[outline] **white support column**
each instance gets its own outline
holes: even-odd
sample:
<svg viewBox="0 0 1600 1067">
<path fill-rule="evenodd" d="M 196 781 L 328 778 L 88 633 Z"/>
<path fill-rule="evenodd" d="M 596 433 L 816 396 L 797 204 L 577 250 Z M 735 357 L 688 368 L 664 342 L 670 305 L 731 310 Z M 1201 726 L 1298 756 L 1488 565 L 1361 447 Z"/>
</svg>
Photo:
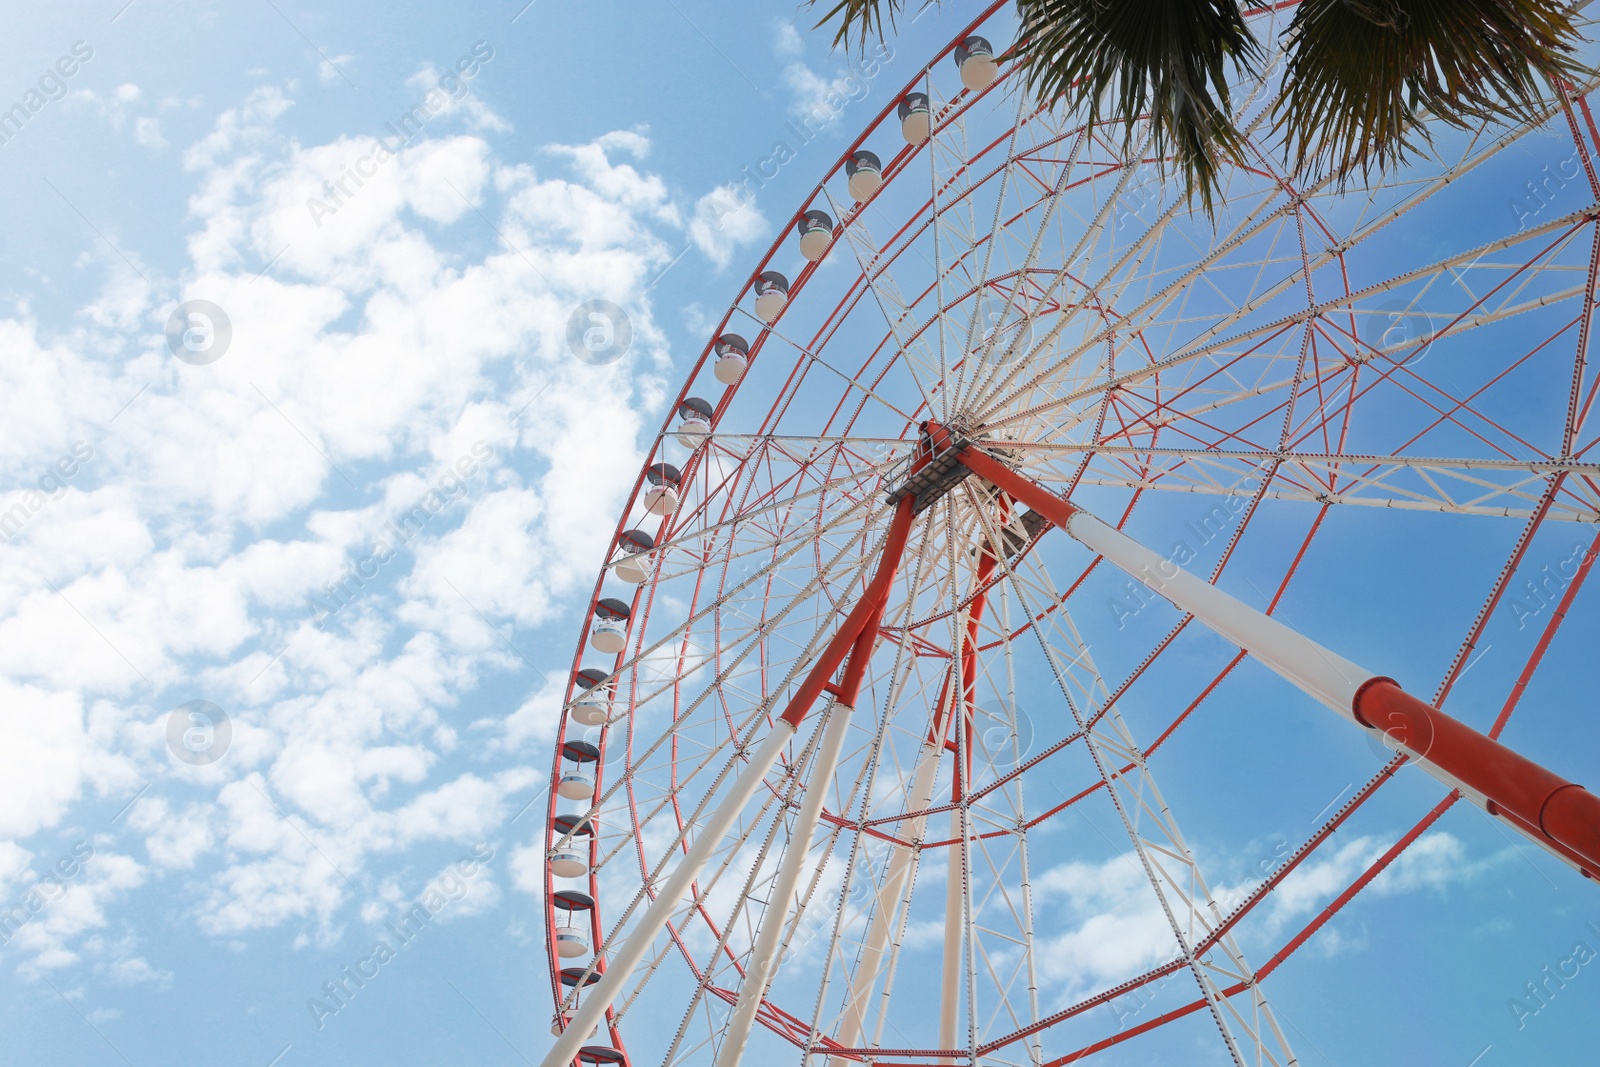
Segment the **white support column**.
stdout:
<svg viewBox="0 0 1600 1067">
<path fill-rule="evenodd" d="M 1195 618 L 1346 719 L 1355 722 L 1354 699 L 1357 690 L 1375 675 L 1195 576 L 1079 507 L 977 448 L 967 448 L 960 457 L 967 466 L 1039 512 L 1085 546 Z M 930 429 L 942 441 L 950 432 L 941 426 Z"/>
<path fill-rule="evenodd" d="M 1084 511 L 1076 509 L 1065 526 L 1070 535 L 1231 642 L 1244 649 L 1275 672 L 1354 723 L 1353 703 L 1356 690 L 1374 674 L 1307 638 L 1277 620 L 1250 607 Z"/>
<path fill-rule="evenodd" d="M 961 968 L 965 940 L 963 934 L 964 930 L 965 844 L 959 847 L 954 844 L 945 849 L 948 856 L 940 1006 L 939 1048 L 955 1049 L 959 1011 L 959 996 L 963 986 Z M 958 804 L 951 812 L 949 839 L 960 841 L 964 835 L 962 809 Z M 955 1062 L 947 1059 L 940 1062 Z"/>
<path fill-rule="evenodd" d="M 1354 716 L 1354 701 L 1357 690 L 1377 674 L 1352 662 L 1267 615 L 1247 605 L 1080 509 L 1067 520 L 1067 533 L 1252 656 L 1291 683 L 1365 731 L 1370 729 Z M 1422 756 L 1379 735 L 1388 746 L 1412 755 L 1417 767 L 1449 788 L 1460 790 L 1468 801 L 1488 811 L 1489 806 L 1483 793 Z M 1532 839 L 1544 846 L 1545 842 L 1535 835 Z M 1557 853 L 1567 863 L 1571 858 Z"/>
<path fill-rule="evenodd" d="M 776 969 L 776 954 L 795 891 L 806 862 L 812 837 L 819 822 L 828 787 L 837 768 L 853 711 L 849 705 L 835 703 L 830 711 L 822 743 L 813 760 L 803 800 L 792 835 L 782 854 L 779 870 L 769 896 L 769 903 L 762 916 L 736 1007 L 730 1019 L 715 1067 L 738 1067 L 743 1054 L 760 1005 Z"/>
<path fill-rule="evenodd" d="M 1190 573 L 982 451 L 970 447 L 961 453 L 962 462 L 1041 514 L 1096 553 L 1240 648 L 1294 685 L 1355 725 L 1380 734 L 1386 745 L 1411 757 L 1417 767 L 1495 816 L 1510 810 L 1484 793 L 1485 785 L 1498 790 L 1511 779 L 1538 795 L 1515 800 L 1524 810 L 1510 821 L 1542 847 L 1590 874 L 1578 861 L 1571 842 L 1563 844 L 1545 828 L 1544 804 L 1558 793 L 1566 792 L 1562 834 L 1583 833 L 1578 828 L 1590 820 L 1592 795 L 1394 687 L 1401 697 L 1412 702 L 1411 717 L 1422 713 L 1416 736 L 1423 749 L 1408 746 L 1405 729 L 1394 733 L 1356 717 L 1356 694 L 1379 677 Z M 1433 735 L 1444 727 L 1474 754 L 1454 753 L 1452 771 L 1428 755 Z M 947 440 L 947 429 L 928 423 L 930 437 Z M 1408 720 L 1406 712 L 1390 710 L 1390 719 Z M 1465 770 L 1475 785 L 1456 776 Z"/>
<path fill-rule="evenodd" d="M 847 991 L 845 1009 L 837 1031 L 837 1040 L 843 1047 L 857 1047 L 863 1034 L 867 1003 L 871 996 L 883 963 L 888 940 L 896 926 L 903 887 L 920 855 L 919 848 L 893 844 L 885 878 L 879 890 L 862 949 L 856 974 Z M 907 811 L 925 811 L 931 804 L 942 751 L 938 745 L 924 744 L 907 803 Z M 927 815 L 910 818 L 907 833 L 899 836 L 919 846 L 924 837 Z M 829 1067 L 852 1067 L 853 1061 L 835 1057 L 829 1061 Z"/>
<path fill-rule="evenodd" d="M 542 1061 L 542 1067 L 566 1067 L 573 1062 L 586 1038 L 601 1021 L 635 968 L 639 965 L 709 859 L 795 733 L 795 727 L 779 718 L 733 783 L 733 787 L 695 838 L 687 853 L 662 884 L 654 900 L 622 946 L 614 953 L 601 980 L 585 992 L 580 1008 Z"/>
<path fill-rule="evenodd" d="M 1591 827 L 1600 823 L 1600 802 L 1585 790 L 1517 754 L 1384 681 L 1413 707 L 1413 726 L 1390 732 L 1386 723 L 1369 725 L 1356 715 L 1356 693 L 1380 677 L 1178 567 L 1128 536 L 984 456 L 974 469 L 990 464 L 995 480 L 1021 482 L 1022 496 L 1077 540 L 1196 619 L 1347 720 L 1380 737 L 1386 746 L 1410 757 L 1415 766 L 1478 807 L 1507 821 L 1532 841 L 1591 878 L 1599 852 L 1583 850 Z M 1433 750 L 1439 731 L 1447 731 L 1454 740 Z M 1546 806 L 1559 795 L 1564 805 L 1554 817 Z M 1391 716 L 1407 721 L 1404 711 L 1390 711 Z"/>
</svg>

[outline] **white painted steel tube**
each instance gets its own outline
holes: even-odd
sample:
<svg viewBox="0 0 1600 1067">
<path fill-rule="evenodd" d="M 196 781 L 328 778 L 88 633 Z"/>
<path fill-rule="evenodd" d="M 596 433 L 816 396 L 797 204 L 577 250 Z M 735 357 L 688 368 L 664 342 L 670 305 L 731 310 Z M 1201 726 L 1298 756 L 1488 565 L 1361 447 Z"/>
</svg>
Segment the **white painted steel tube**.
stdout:
<svg viewBox="0 0 1600 1067">
<path fill-rule="evenodd" d="M 820 749 L 813 760 L 793 834 L 783 852 L 779 870 L 769 896 L 770 903 L 762 915 L 737 1004 L 725 1032 L 716 1067 L 738 1067 L 741 1060 L 761 1002 L 776 971 L 776 953 L 798 883 L 805 867 L 812 836 L 819 822 L 829 783 L 836 771 L 854 708 L 836 702 L 831 710 Z"/>
<path fill-rule="evenodd" d="M 918 848 L 892 844 L 886 876 L 878 893 L 861 952 L 856 975 L 846 994 L 846 1005 L 837 1033 L 837 1040 L 845 1047 L 857 1047 L 861 1040 L 867 1011 L 866 1005 L 872 994 L 883 963 L 888 940 L 897 925 L 900 901 L 905 883 L 920 855 Z M 941 753 L 939 746 L 924 744 L 908 800 L 907 811 L 925 811 L 931 804 Z M 921 843 L 927 820 L 926 814 L 908 820 L 909 832 L 901 838 Z M 829 1067 L 853 1067 L 854 1061 L 836 1057 L 829 1060 Z"/>
<path fill-rule="evenodd" d="M 603 1021 L 604 1013 L 618 996 L 625 982 L 644 958 L 658 934 L 685 897 L 715 848 L 719 846 L 795 732 L 795 727 L 780 719 L 752 754 L 749 762 L 736 778 L 729 794 L 724 798 L 683 857 L 662 884 L 657 895 L 635 929 L 610 959 L 602 979 L 586 991 L 580 1009 L 542 1061 L 542 1067 L 565 1067 L 574 1061 L 588 1034 Z"/>
<path fill-rule="evenodd" d="M 1067 522 L 1068 534 L 1247 652 L 1290 682 L 1349 720 L 1355 721 L 1353 710 L 1355 692 L 1375 675 L 1211 585 L 1086 512 L 1077 509 Z"/>
<path fill-rule="evenodd" d="M 947 847 L 947 876 L 941 985 L 939 1049 L 955 1049 L 959 1010 L 959 997 L 963 987 L 962 961 L 965 944 L 963 929 L 965 882 L 965 842 L 959 847 Z M 964 833 L 961 807 L 957 806 L 951 810 L 949 839 L 962 840 Z M 943 1059 L 941 1063 L 954 1063 L 953 1059 Z"/>
<path fill-rule="evenodd" d="M 1355 715 L 1356 693 L 1363 685 L 1379 677 L 1192 575 L 1080 509 L 1066 519 L 1070 535 L 1252 655 L 1288 681 L 1380 740 L 1389 748 L 1407 754 L 1418 768 L 1495 817 L 1507 818 L 1509 796 L 1517 796 L 1516 781 L 1525 782 L 1532 771 L 1550 780 L 1531 789 L 1558 787 L 1568 801 L 1587 792 L 1479 735 L 1484 747 L 1474 749 L 1475 759 L 1489 761 L 1475 765 L 1455 751 L 1455 768 L 1469 767 L 1474 785 L 1443 764 L 1432 746 L 1440 723 L 1452 723 L 1461 738 L 1476 732 L 1412 697 L 1406 697 L 1438 719 L 1426 734 L 1406 728 L 1390 732 L 1382 721 L 1369 726 Z M 1587 874 L 1580 856 L 1593 854 L 1563 843 L 1543 824 L 1549 815 L 1542 807 L 1537 814 L 1508 819 L 1519 832 L 1569 865 Z M 1492 798 L 1480 788 L 1487 782 L 1507 790 L 1499 799 Z"/>
</svg>

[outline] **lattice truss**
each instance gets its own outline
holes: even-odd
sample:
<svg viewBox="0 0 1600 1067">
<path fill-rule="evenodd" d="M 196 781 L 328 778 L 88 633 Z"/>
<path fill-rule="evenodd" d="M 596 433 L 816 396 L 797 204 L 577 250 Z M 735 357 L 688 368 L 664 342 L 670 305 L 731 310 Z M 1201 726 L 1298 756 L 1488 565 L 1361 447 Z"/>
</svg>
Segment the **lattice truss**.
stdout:
<svg viewBox="0 0 1600 1067">
<path fill-rule="evenodd" d="M 1450 530 L 1508 529 L 1498 575 L 1476 576 L 1486 598 L 1436 696 L 1442 702 L 1540 537 L 1589 540 L 1600 513 L 1593 370 L 1585 364 L 1600 254 L 1600 186 L 1585 84 L 1550 100 L 1544 125 L 1439 132 L 1434 151 L 1367 191 L 1294 183 L 1267 148 L 1227 173 L 1214 219 L 1191 210 L 1148 149 L 1148 130 L 1092 129 L 1000 82 L 973 94 L 941 66 L 909 87 L 931 97 L 932 137 L 889 158 L 893 117 L 865 140 L 886 158 L 884 189 L 860 205 L 830 179 L 814 201 L 840 224 L 829 259 L 798 274 L 785 315 L 769 327 L 737 302 L 720 328 L 755 338 L 749 375 L 722 403 L 709 441 L 672 459 L 683 466 L 682 507 L 659 525 L 651 579 L 637 590 L 626 650 L 603 665 L 615 678 L 615 713 L 590 814 L 595 954 L 580 961 L 592 975 L 625 939 L 871 576 L 892 508 L 884 492 L 929 417 L 962 427 L 1017 469 L 1166 553 L 1174 541 L 1190 549 L 1177 563 L 1217 583 L 1245 571 L 1264 611 L 1278 611 L 1326 525 L 1355 510 L 1391 509 Z M 1102 563 L 974 476 L 918 514 L 836 771 L 825 781 L 809 776 L 832 705 L 807 719 L 626 982 L 601 1034 L 638 1064 L 715 1061 L 763 919 L 783 922 L 777 972 L 757 1018 L 751 1062 L 1063 1064 L 1144 1040 L 1160 1050 L 1163 1033 L 1209 1034 L 1220 1063 L 1299 1063 L 1263 982 L 1302 942 L 1262 921 L 1278 886 L 1396 773 L 1386 762 L 1263 871 L 1208 876 L 1157 780 L 1163 750 L 1204 719 L 1244 658 L 1165 603 L 1150 608 L 1154 636 L 1127 631 L 1123 616 L 1146 608 Z M 1059 885 L 1094 874 L 1145 902 L 1144 949 L 1115 979 L 1087 983 L 1058 967 L 1074 921 Z M 1535 211 L 1485 216 L 1472 190 L 1513 151 L 1562 141 L 1582 166 Z M 1245 125 L 1258 131 L 1274 94 L 1276 70 L 1238 95 Z M 795 849 L 807 858 L 794 896 L 773 899 L 780 858 Z M 796 812 L 808 790 L 826 791 L 818 832 L 797 841 Z M 1138 1026 L 1102 1009 L 1138 1000 Z M 665 429 L 651 461 L 674 455 Z"/>
</svg>

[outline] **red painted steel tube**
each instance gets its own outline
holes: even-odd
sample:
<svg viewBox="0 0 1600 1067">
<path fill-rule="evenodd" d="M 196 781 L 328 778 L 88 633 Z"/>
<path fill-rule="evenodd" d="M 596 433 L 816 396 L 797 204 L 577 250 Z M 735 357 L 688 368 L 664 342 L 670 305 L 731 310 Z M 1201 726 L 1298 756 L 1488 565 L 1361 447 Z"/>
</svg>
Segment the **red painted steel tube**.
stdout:
<svg viewBox="0 0 1600 1067">
<path fill-rule="evenodd" d="M 834 694 L 839 702 L 851 708 L 855 708 L 868 663 L 878 636 L 882 613 L 880 604 L 879 610 L 871 616 L 863 626 L 852 645 L 841 680 Z"/>
<path fill-rule="evenodd" d="M 956 802 L 967 792 L 972 766 L 973 741 L 972 737 L 975 714 L 977 659 L 976 645 L 986 602 L 986 594 L 978 593 L 971 603 L 959 660 L 962 688 L 961 706 L 963 750 L 956 761 L 952 778 L 952 801 Z M 973 583 L 975 588 L 982 589 L 994 568 L 996 557 L 981 549 L 981 557 Z"/>
<path fill-rule="evenodd" d="M 914 498 L 907 496 L 900 500 L 873 577 L 861 599 L 832 638 L 781 716 L 783 720 L 796 727 L 801 723 L 832 676 L 866 630 L 875 631 L 907 542 L 913 517 Z M 839 687 L 840 694 L 849 693 L 852 700 L 859 688 L 867 657 L 861 656 L 858 664 L 854 656 L 844 684 Z M 866 639 L 866 652 L 870 655 L 872 636 Z M 854 692 L 849 688 L 851 675 L 855 675 Z"/>
<path fill-rule="evenodd" d="M 1080 509 L 1032 480 L 1006 466 L 977 448 L 967 447 L 959 454 L 960 461 L 975 473 L 989 480 L 1057 526 L 1065 529 L 1071 516 Z M 930 436 L 940 429 L 930 422 Z"/>
<path fill-rule="evenodd" d="M 1376 676 L 1357 691 L 1353 709 L 1358 722 L 1380 732 L 1419 762 L 1432 763 L 1485 799 L 1487 810 L 1575 862 L 1587 877 L 1600 876 L 1600 797 L 1544 768 L 1404 691 L 1391 679 Z"/>
<path fill-rule="evenodd" d="M 1404 850 L 1408 848 L 1460 799 L 1459 791 L 1452 791 L 1374 861 L 1343 891 L 1293 937 L 1270 959 L 1256 971 L 1256 981 L 1263 981 L 1287 959 L 1299 949 L 1360 892 L 1386 869 Z"/>
<path fill-rule="evenodd" d="M 964 751 L 956 762 L 952 782 L 952 800 L 957 801 L 966 793 L 971 774 L 973 747 L 973 730 L 977 681 L 977 648 L 987 600 L 986 586 L 1005 547 L 1003 534 L 1000 545 L 985 543 L 979 550 L 979 559 L 972 585 L 975 592 L 968 609 L 969 613 L 959 659 L 963 693 L 961 705 L 963 724 Z M 1009 515 L 1009 498 L 1002 497 L 1000 503 L 999 524 L 1002 531 Z"/>
</svg>

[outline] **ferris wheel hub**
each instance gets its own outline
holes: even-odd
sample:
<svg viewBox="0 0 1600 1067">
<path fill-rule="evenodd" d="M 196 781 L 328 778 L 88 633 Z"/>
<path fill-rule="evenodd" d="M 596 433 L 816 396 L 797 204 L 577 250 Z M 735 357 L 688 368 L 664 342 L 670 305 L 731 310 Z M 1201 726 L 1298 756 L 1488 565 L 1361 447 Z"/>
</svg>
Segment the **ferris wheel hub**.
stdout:
<svg viewBox="0 0 1600 1067">
<path fill-rule="evenodd" d="M 973 438 L 961 423 L 953 422 L 948 426 L 929 421 L 923 423 L 916 448 L 888 473 L 886 495 L 890 503 L 897 504 L 903 497 L 914 497 L 913 514 L 918 514 L 930 507 L 973 473 L 971 469 L 960 462 L 960 454 L 973 444 Z"/>
</svg>

